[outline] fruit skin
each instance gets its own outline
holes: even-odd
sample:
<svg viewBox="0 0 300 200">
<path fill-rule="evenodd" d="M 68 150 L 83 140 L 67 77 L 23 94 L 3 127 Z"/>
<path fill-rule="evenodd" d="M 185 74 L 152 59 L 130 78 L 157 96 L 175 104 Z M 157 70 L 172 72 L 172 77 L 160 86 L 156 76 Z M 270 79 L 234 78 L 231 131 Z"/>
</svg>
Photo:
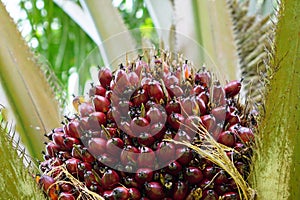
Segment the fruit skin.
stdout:
<svg viewBox="0 0 300 200">
<path fill-rule="evenodd" d="M 128 188 L 129 193 L 130 195 L 130 199 L 133 200 L 140 200 L 141 199 L 141 195 L 140 191 L 136 188 Z"/>
<path fill-rule="evenodd" d="M 240 200 L 240 198 L 238 194 L 239 193 L 233 192 L 228 192 L 226 193 L 221 196 L 222 200 Z"/>
<path fill-rule="evenodd" d="M 113 170 L 109 169 L 103 174 L 103 175 L 101 179 L 101 185 L 102 185 L 104 189 L 112 189 L 120 182 L 120 178 L 117 172 Z"/>
<path fill-rule="evenodd" d="M 188 186 L 187 183 L 181 181 L 177 181 L 179 182 L 176 182 L 174 187 L 173 196 L 172 195 L 173 200 L 184 200 L 186 198 L 188 190 Z"/>
<path fill-rule="evenodd" d="M 196 167 L 188 167 L 187 169 L 186 167 L 185 173 L 187 181 L 191 184 L 196 184 L 200 182 L 203 178 L 203 175 L 200 169 Z"/>
<path fill-rule="evenodd" d="M 101 84 L 104 88 L 108 88 L 112 79 L 112 73 L 110 69 L 108 68 L 101 68 L 98 73 L 98 78 Z"/>
<path fill-rule="evenodd" d="M 221 132 L 218 137 L 217 140 L 220 143 L 225 145 L 229 147 L 234 147 L 236 141 L 235 134 L 233 132 L 227 131 L 223 131 L 225 132 Z"/>
<path fill-rule="evenodd" d="M 127 188 L 119 186 L 115 188 L 112 190 L 112 194 L 114 198 L 114 199 L 121 200 L 128 200 L 130 196 L 130 194 Z"/>
<path fill-rule="evenodd" d="M 152 180 L 153 176 L 153 169 L 147 168 L 140 168 L 136 171 L 135 176 L 135 180 L 140 184 L 144 184 L 146 182 L 150 182 Z"/>
<path fill-rule="evenodd" d="M 233 97 L 239 93 L 241 88 L 241 81 L 236 80 L 232 80 L 234 81 L 231 81 L 225 85 L 224 89 L 226 94 L 226 97 L 229 98 Z"/>
<path fill-rule="evenodd" d="M 52 199 L 50 200 L 57 200 L 58 198 L 58 194 L 56 181 L 51 177 L 47 175 L 41 175 L 43 176 L 39 177 L 38 182 L 39 186 L 43 188 L 44 192 Z"/>
<path fill-rule="evenodd" d="M 217 194 L 214 190 L 204 190 L 203 193 L 202 199 L 200 200 L 219 200 L 219 196 Z"/>
<path fill-rule="evenodd" d="M 162 187 L 161 183 L 157 182 L 148 182 L 150 183 L 145 183 L 145 189 L 147 197 L 148 197 L 152 200 L 160 200 L 164 198 L 165 197 L 165 193 L 163 189 L 163 185 Z"/>
<path fill-rule="evenodd" d="M 61 192 L 59 195 L 58 199 L 61 200 L 76 200 L 76 199 L 72 193 L 66 192 Z"/>
<path fill-rule="evenodd" d="M 92 101 L 93 101 L 93 106 L 94 104 L 95 111 L 99 112 L 103 112 L 105 113 L 109 110 L 110 106 L 110 101 L 105 97 L 97 95 L 95 95 Z"/>
</svg>

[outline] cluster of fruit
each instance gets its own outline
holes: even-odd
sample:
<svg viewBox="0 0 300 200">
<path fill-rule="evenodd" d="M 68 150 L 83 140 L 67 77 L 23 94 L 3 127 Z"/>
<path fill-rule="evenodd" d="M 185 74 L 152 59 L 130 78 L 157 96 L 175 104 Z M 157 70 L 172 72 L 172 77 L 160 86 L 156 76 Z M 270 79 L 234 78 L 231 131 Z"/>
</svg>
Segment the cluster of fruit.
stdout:
<svg viewBox="0 0 300 200">
<path fill-rule="evenodd" d="M 225 152 L 241 175 L 247 176 L 249 169 L 249 157 L 251 153 L 250 144 L 254 141 L 254 136 L 249 119 L 244 107 L 239 104 L 238 98 L 241 86 L 241 81 L 231 81 L 223 87 L 220 83 L 212 78 L 210 72 L 204 68 L 196 72 L 186 63 L 175 63 L 171 64 L 157 57 L 153 63 L 147 63 L 140 59 L 133 64 L 128 66 L 120 65 L 119 69 L 114 72 L 107 68 L 100 68 L 98 76 L 100 84 L 93 85 L 89 92 L 89 99 L 74 98 L 74 106 L 78 113 L 71 117 L 66 117 L 63 127 L 57 128 L 46 136 L 51 140 L 46 145 L 45 160 L 39 164 L 43 174 L 37 180 L 47 195 L 52 199 L 84 199 L 84 195 L 97 194 L 105 199 L 131 200 L 146 199 L 156 200 L 167 199 L 181 200 L 185 199 L 218 200 L 240 199 L 239 189 L 233 178 L 223 169 L 211 160 L 200 155 L 187 146 L 175 142 L 183 142 L 200 146 L 206 142 L 205 135 L 209 134 L 216 142 L 230 150 Z M 83 184 L 74 184 L 74 179 Z"/>
</svg>

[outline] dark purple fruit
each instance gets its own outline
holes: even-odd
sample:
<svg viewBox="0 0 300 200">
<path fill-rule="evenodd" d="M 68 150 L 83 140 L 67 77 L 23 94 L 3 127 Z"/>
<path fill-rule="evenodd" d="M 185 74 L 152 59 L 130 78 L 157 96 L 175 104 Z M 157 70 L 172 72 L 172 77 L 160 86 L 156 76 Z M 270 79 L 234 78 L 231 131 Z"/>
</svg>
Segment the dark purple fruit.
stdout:
<svg viewBox="0 0 300 200">
<path fill-rule="evenodd" d="M 113 170 L 109 169 L 103 174 L 103 175 L 101 179 L 101 185 L 102 185 L 104 189 L 113 189 L 118 183 L 119 185 L 120 179 L 120 178 L 117 172 Z"/>
<path fill-rule="evenodd" d="M 145 183 L 145 188 L 146 196 L 150 198 L 148 199 L 155 200 L 160 200 L 164 198 L 165 196 L 165 192 L 164 192 L 162 184 L 158 182 L 148 182 L 150 183 Z"/>
<path fill-rule="evenodd" d="M 203 179 L 203 175 L 200 169 L 196 167 L 187 167 L 185 171 L 186 180 L 191 184 L 195 184 L 199 183 Z"/>
<path fill-rule="evenodd" d="M 202 199 L 200 200 L 219 200 L 219 196 L 217 194 L 214 190 L 204 190 L 202 194 Z"/>
<path fill-rule="evenodd" d="M 146 182 L 151 182 L 153 177 L 153 169 L 147 168 L 139 168 L 136 172 L 135 176 L 135 180 L 140 184 L 144 184 Z"/>
<path fill-rule="evenodd" d="M 179 181 L 175 183 L 174 188 L 172 199 L 175 200 L 184 200 L 188 194 L 188 187 L 187 183 L 180 181 Z"/>
</svg>

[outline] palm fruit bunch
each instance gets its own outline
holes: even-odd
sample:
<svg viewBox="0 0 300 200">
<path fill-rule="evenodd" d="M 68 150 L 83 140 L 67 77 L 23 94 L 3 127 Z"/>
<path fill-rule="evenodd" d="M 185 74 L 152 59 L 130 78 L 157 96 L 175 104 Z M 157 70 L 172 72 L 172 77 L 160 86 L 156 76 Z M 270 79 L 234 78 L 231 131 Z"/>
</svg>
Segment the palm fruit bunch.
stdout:
<svg viewBox="0 0 300 200">
<path fill-rule="evenodd" d="M 46 135 L 50 141 L 45 145 L 44 160 L 40 164 L 41 175 L 37 177 L 37 181 L 48 197 L 53 200 L 87 199 L 130 200 L 148 199 L 153 200 L 171 199 L 178 200 L 188 199 L 211 200 L 232 200 L 247 199 L 247 185 L 245 181 L 249 172 L 249 163 L 252 152 L 251 147 L 254 137 L 255 120 L 247 107 L 240 104 L 239 99 L 242 83 L 237 80 L 229 82 L 223 87 L 218 80 L 213 78 L 211 73 L 204 67 L 197 71 L 193 67 L 188 61 L 172 60 L 157 56 L 145 62 L 141 57 L 132 63 L 124 65 L 120 65 L 118 69 L 112 72 L 109 68 L 100 68 L 98 75 L 99 83 L 92 86 L 87 97 L 75 97 L 73 103 L 77 113 L 72 116 L 66 116 L 62 126 L 54 129 Z"/>
</svg>

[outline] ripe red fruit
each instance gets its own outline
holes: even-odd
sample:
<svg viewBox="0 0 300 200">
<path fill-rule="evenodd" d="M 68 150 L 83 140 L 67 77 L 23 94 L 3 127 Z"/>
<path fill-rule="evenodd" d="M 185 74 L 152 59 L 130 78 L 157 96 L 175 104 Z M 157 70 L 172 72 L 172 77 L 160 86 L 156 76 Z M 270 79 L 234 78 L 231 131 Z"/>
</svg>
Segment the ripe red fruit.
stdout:
<svg viewBox="0 0 300 200">
<path fill-rule="evenodd" d="M 218 184 L 223 184 L 228 182 L 228 176 L 224 170 L 220 170 L 217 174 L 217 175 L 214 180 L 215 183 Z"/>
<path fill-rule="evenodd" d="M 209 102 L 209 92 L 208 91 L 204 91 L 200 93 L 197 97 L 201 99 L 202 99 L 206 106 Z"/>
<path fill-rule="evenodd" d="M 169 142 L 164 141 L 160 143 L 159 142 L 156 153 L 158 161 L 161 163 L 159 164 L 166 164 L 175 159 L 175 157 L 176 149 L 174 144 Z"/>
<path fill-rule="evenodd" d="M 221 196 L 221 199 L 223 200 L 240 200 L 239 194 L 235 192 L 228 192 L 224 194 Z"/>
<path fill-rule="evenodd" d="M 150 199 L 157 200 L 163 199 L 165 197 L 165 193 L 163 189 L 163 185 L 162 187 L 161 183 L 157 182 L 148 182 L 150 183 L 145 183 L 145 186 L 146 196 L 150 198 Z"/>
<path fill-rule="evenodd" d="M 205 91 L 205 87 L 201 85 L 197 85 L 191 90 L 190 94 L 193 95 L 197 96 L 198 95 L 202 92 Z"/>
<path fill-rule="evenodd" d="M 112 73 L 110 69 L 108 68 L 101 68 L 98 73 L 98 78 L 101 84 L 104 88 L 108 88 L 112 79 Z"/>
<path fill-rule="evenodd" d="M 168 124 L 175 130 L 177 131 L 180 127 L 182 122 L 183 123 L 185 119 L 186 118 L 182 117 L 184 116 L 178 113 L 173 113 L 169 115 L 167 119 Z"/>
<path fill-rule="evenodd" d="M 208 115 L 201 116 L 201 120 L 205 128 L 209 131 L 213 131 L 216 126 L 216 120 L 214 116 L 210 114 Z"/>
<path fill-rule="evenodd" d="M 81 117 L 85 117 L 89 116 L 90 113 L 94 112 L 94 109 L 92 105 L 90 105 L 92 104 L 87 102 L 83 102 L 79 104 L 78 109 L 79 112 Z"/>
<path fill-rule="evenodd" d="M 190 184 L 196 184 L 202 181 L 203 177 L 203 175 L 200 169 L 196 167 L 187 167 L 185 171 L 185 175 L 187 180 Z"/>
<path fill-rule="evenodd" d="M 146 182 L 150 182 L 152 180 L 153 176 L 153 169 L 149 168 L 140 168 L 136 171 L 135 176 L 135 180 L 140 184 L 144 184 Z"/>
<path fill-rule="evenodd" d="M 241 127 L 237 129 L 238 133 L 238 136 L 244 144 L 245 143 L 254 142 L 254 138 L 255 140 L 253 132 L 250 128 L 246 127 Z"/>
<path fill-rule="evenodd" d="M 152 81 L 148 83 L 148 94 L 151 100 L 152 98 L 156 103 L 160 103 L 160 101 L 164 98 L 164 94 L 162 89 L 159 83 L 154 81 Z"/>
<path fill-rule="evenodd" d="M 178 158 L 177 160 L 180 164 L 184 166 L 188 164 L 192 159 L 193 157 L 192 153 L 190 149 L 186 147 L 182 147 L 177 149 L 176 150 L 176 158 Z"/>
<path fill-rule="evenodd" d="M 143 145 L 140 149 L 140 154 L 139 152 L 137 161 L 138 165 L 140 168 L 144 167 L 153 168 L 155 163 L 155 154 L 151 148 L 144 146 Z"/>
<path fill-rule="evenodd" d="M 220 107 L 216 107 L 211 110 L 211 115 L 212 113 L 215 118 L 217 122 L 217 123 L 222 122 L 224 122 L 225 121 L 227 108 L 226 106 L 218 106 Z"/>
<path fill-rule="evenodd" d="M 150 128 L 149 126 L 149 122 L 146 118 L 142 117 L 136 117 L 134 118 L 133 118 L 130 124 L 130 128 L 135 136 L 138 136 L 140 133 L 144 132 L 148 132 L 149 128 Z"/>
<path fill-rule="evenodd" d="M 53 133 L 52 136 L 52 141 L 57 145 L 63 150 L 65 150 L 66 146 L 65 148 L 64 140 L 66 136 L 65 134 L 61 133 Z"/>
<path fill-rule="evenodd" d="M 202 200 L 219 200 L 219 196 L 217 194 L 214 190 L 204 190 L 202 194 Z"/>
<path fill-rule="evenodd" d="M 188 98 L 184 98 L 181 103 L 181 108 L 183 112 L 182 113 L 187 116 L 192 115 L 196 115 L 196 116 L 200 114 L 200 110 L 197 102 L 195 101 L 197 100 L 193 97 L 186 97 Z"/>
<path fill-rule="evenodd" d="M 93 84 L 89 91 L 89 96 L 91 97 L 95 95 L 99 95 L 105 97 L 106 93 L 106 89 L 100 85 L 93 86 Z"/>
<path fill-rule="evenodd" d="M 214 166 L 208 165 L 208 167 L 207 165 L 203 171 L 204 176 L 208 179 L 212 179 L 216 174 L 217 172 L 217 168 Z"/>
<path fill-rule="evenodd" d="M 186 199 L 187 194 L 188 195 L 187 191 L 188 193 L 188 187 L 187 183 L 180 181 L 179 181 L 175 183 L 174 188 L 172 199 L 175 200 L 182 200 Z"/>
<path fill-rule="evenodd" d="M 115 200 L 114 196 L 113 195 L 113 191 L 112 190 L 108 190 L 103 192 L 103 196 L 105 200 Z"/>
<path fill-rule="evenodd" d="M 166 120 L 166 114 L 161 112 L 161 110 L 154 106 L 153 106 L 147 111 L 146 116 L 145 118 L 152 124 L 158 123 L 159 122 L 164 123 Z"/>
<path fill-rule="evenodd" d="M 232 81 L 226 84 L 224 88 L 226 95 L 227 98 L 229 98 L 233 97 L 239 93 L 241 88 L 241 82 L 237 80 L 233 80 L 235 81 Z"/>
<path fill-rule="evenodd" d="M 50 192 L 48 191 L 52 189 L 50 188 L 54 188 L 51 190 L 55 189 L 56 185 L 55 183 L 56 183 L 55 179 L 50 176 L 46 175 L 41 175 L 43 176 L 39 177 L 38 182 L 39 186 L 42 187 L 42 188 L 46 193 Z"/>
<path fill-rule="evenodd" d="M 225 132 L 221 132 L 218 137 L 217 141 L 220 143 L 225 145 L 229 147 L 234 147 L 235 145 L 236 140 L 235 135 L 235 134 L 229 131 L 223 131 Z"/>
<path fill-rule="evenodd" d="M 112 138 L 108 140 L 106 144 L 106 151 L 112 155 L 120 155 L 121 152 L 124 146 L 124 143 L 122 139 L 118 138 Z"/>
<path fill-rule="evenodd" d="M 141 88 L 137 90 L 133 93 L 133 94 L 131 98 L 131 102 L 132 102 L 134 106 L 139 106 L 143 104 L 145 105 L 149 99 L 148 95 L 146 90 L 142 88 Z"/>
<path fill-rule="evenodd" d="M 70 121 L 67 125 L 64 126 L 64 133 L 69 136 L 72 137 L 76 138 L 80 138 L 80 124 L 78 120 L 74 120 Z"/>
<path fill-rule="evenodd" d="M 122 151 L 120 157 L 120 159 L 123 165 L 126 165 L 131 163 L 135 164 L 137 160 L 138 154 L 139 156 L 139 151 L 136 147 L 129 145 L 127 145 Z"/>
<path fill-rule="evenodd" d="M 99 156 L 104 153 L 106 152 L 106 147 L 107 141 L 105 139 L 101 138 L 91 138 L 88 143 L 88 148 L 89 152 L 95 156 Z"/>
<path fill-rule="evenodd" d="M 99 112 L 103 112 L 105 113 L 109 110 L 110 106 L 110 101 L 105 97 L 97 95 L 95 95 L 93 99 L 93 103 L 95 110 Z"/>
<path fill-rule="evenodd" d="M 54 157 L 56 153 L 57 153 L 62 150 L 60 146 L 59 146 L 53 142 L 52 141 L 48 143 L 45 148 L 46 148 L 46 150 L 47 154 L 51 157 Z"/>
<path fill-rule="evenodd" d="M 68 159 L 65 163 L 66 165 L 66 167 L 69 172 L 70 173 L 76 177 L 77 174 L 79 170 L 78 167 L 78 165 L 81 161 L 79 159 L 73 158 Z"/>
<path fill-rule="evenodd" d="M 213 86 L 213 90 L 212 88 L 213 93 L 212 100 L 211 100 L 214 104 L 218 106 L 221 105 L 225 105 L 226 103 L 225 97 L 225 93 L 224 89 L 221 85 L 219 81 L 216 81 Z"/>
<path fill-rule="evenodd" d="M 114 188 L 112 192 L 114 194 L 112 194 L 114 198 L 114 199 L 123 200 L 128 200 L 130 198 L 130 194 L 127 188 L 119 186 L 115 188 Z"/>
<path fill-rule="evenodd" d="M 98 161 L 104 166 L 106 166 L 110 167 L 115 165 L 118 161 L 119 155 L 114 155 L 106 153 L 101 154 L 98 158 Z"/>
<path fill-rule="evenodd" d="M 80 140 L 76 138 L 70 137 L 65 137 L 63 141 L 64 145 L 65 146 L 67 150 L 71 150 L 73 147 L 73 145 L 77 145 L 80 144 Z"/>
<path fill-rule="evenodd" d="M 131 85 L 132 86 L 137 87 L 139 83 L 139 78 L 137 74 L 135 73 L 137 72 L 132 72 L 134 71 L 128 73 L 128 78 L 129 82 Z"/>
<path fill-rule="evenodd" d="M 182 88 L 178 85 L 172 85 L 169 87 L 167 87 L 167 91 L 168 91 L 170 97 L 174 98 L 175 97 L 181 97 L 184 93 Z"/>
<path fill-rule="evenodd" d="M 204 72 L 196 73 L 195 76 L 195 84 L 201 85 L 205 87 L 209 87 L 210 85 L 211 80 L 211 76 L 209 72 L 205 71 Z"/>
<path fill-rule="evenodd" d="M 180 163 L 176 161 L 171 161 L 167 166 L 166 168 L 167 172 L 175 176 L 182 170 L 182 167 Z"/>
<path fill-rule="evenodd" d="M 104 189 L 112 189 L 120 182 L 120 178 L 117 172 L 113 170 L 109 169 L 108 169 L 103 175 L 101 179 L 101 185 L 102 185 Z"/>
<path fill-rule="evenodd" d="M 133 200 L 140 200 L 142 195 L 141 194 L 137 188 L 128 188 L 129 193 L 130 195 L 130 199 Z"/>
<path fill-rule="evenodd" d="M 151 134 L 146 132 L 142 132 L 138 137 L 138 139 L 137 140 L 140 145 L 150 146 L 155 142 L 155 138 L 154 137 L 153 138 Z"/>
<path fill-rule="evenodd" d="M 181 106 L 179 102 L 180 101 L 178 101 L 175 99 L 174 99 L 170 101 L 166 104 L 165 109 L 168 115 L 169 115 L 173 113 L 181 113 Z"/>
<path fill-rule="evenodd" d="M 206 104 L 202 98 L 198 95 L 198 96 L 195 97 L 196 103 L 197 103 L 199 108 L 200 116 L 207 114 L 207 108 Z"/>
<path fill-rule="evenodd" d="M 101 130 L 101 125 L 105 125 L 107 121 L 106 120 L 106 115 L 102 112 L 94 112 L 89 115 L 88 120 L 89 128 L 93 130 Z"/>
</svg>

